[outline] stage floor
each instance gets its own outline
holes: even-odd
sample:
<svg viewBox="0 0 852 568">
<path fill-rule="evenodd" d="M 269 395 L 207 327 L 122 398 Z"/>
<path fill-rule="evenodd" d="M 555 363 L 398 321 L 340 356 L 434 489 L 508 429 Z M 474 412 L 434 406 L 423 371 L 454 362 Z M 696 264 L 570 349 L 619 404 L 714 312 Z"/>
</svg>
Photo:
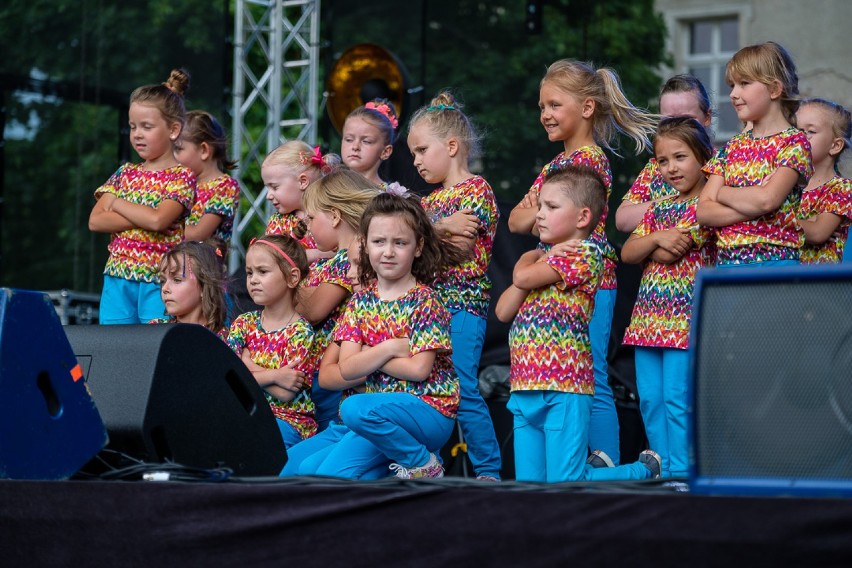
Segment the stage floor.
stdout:
<svg viewBox="0 0 852 568">
<path fill-rule="evenodd" d="M 677 491 L 658 482 L 557 484 L 485 483 L 461 478 L 427 481 L 354 482 L 311 478 L 275 479 L 249 478 L 218 483 L 127 481 L 0 481 L 0 557 L 4 566 L 269 566 L 292 565 L 343 566 L 560 566 L 578 563 L 583 566 L 849 566 L 852 562 L 852 500 L 839 499 L 702 496 Z"/>
</svg>

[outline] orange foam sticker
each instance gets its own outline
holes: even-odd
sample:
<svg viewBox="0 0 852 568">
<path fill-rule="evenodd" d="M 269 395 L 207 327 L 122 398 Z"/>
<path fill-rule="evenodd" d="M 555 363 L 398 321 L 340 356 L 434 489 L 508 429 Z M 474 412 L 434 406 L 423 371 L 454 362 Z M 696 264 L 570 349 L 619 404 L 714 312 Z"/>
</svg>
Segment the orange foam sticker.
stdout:
<svg viewBox="0 0 852 568">
<path fill-rule="evenodd" d="M 74 382 L 76 382 L 82 378 L 83 374 L 81 366 L 77 363 L 70 371 L 71 376 Z"/>
</svg>

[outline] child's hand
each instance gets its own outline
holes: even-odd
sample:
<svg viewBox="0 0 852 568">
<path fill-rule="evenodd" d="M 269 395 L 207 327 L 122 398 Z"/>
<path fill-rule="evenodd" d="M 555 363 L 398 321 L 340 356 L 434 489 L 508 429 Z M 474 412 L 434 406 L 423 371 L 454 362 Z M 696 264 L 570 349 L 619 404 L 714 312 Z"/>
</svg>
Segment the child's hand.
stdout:
<svg viewBox="0 0 852 568">
<path fill-rule="evenodd" d="M 386 340 L 382 343 L 386 345 L 393 357 L 410 357 L 410 340 L 406 337 L 402 338 L 395 338 Z"/>
<path fill-rule="evenodd" d="M 539 259 L 544 257 L 544 251 L 537 248 L 532 250 L 528 251 L 521 255 L 518 261 L 518 264 L 532 264 L 538 261 Z"/>
<path fill-rule="evenodd" d="M 666 251 L 679 256 L 683 256 L 693 246 L 693 241 L 690 235 L 691 229 L 687 228 L 672 228 L 654 233 L 656 237 L 656 242 L 658 247 Z"/>
<path fill-rule="evenodd" d="M 571 239 L 554 245 L 547 254 L 546 257 L 562 256 L 566 256 L 577 253 L 580 247 L 582 241 L 579 239 Z"/>
<path fill-rule="evenodd" d="M 274 384 L 282 388 L 291 392 L 297 393 L 304 388 L 306 376 L 304 372 L 295 369 L 289 365 L 285 367 L 279 368 L 275 376 Z"/>
<path fill-rule="evenodd" d="M 465 237 L 472 238 L 476 236 L 480 225 L 479 219 L 473 213 L 473 209 L 464 209 L 458 211 L 447 217 L 441 219 L 434 224 L 436 228 L 443 237 Z"/>
<path fill-rule="evenodd" d="M 764 188 L 768 183 L 777 170 L 778 169 L 775 169 L 766 176 L 762 180 L 759 185 Z"/>
<path fill-rule="evenodd" d="M 524 197 L 521 201 L 518 206 L 520 208 L 526 208 L 539 209 L 539 193 L 531 189 Z"/>
</svg>

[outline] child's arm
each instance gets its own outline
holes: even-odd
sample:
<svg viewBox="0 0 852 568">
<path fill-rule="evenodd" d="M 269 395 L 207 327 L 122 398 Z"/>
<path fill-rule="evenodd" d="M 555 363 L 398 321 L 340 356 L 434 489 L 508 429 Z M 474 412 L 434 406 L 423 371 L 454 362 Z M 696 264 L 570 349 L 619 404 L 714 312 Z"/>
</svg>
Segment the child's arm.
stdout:
<svg viewBox="0 0 852 568">
<path fill-rule="evenodd" d="M 197 224 L 192 226 L 188 225 L 185 228 L 185 240 L 203 241 L 213 236 L 216 230 L 222 224 L 222 216 L 212 213 L 204 213 Z"/>
<path fill-rule="evenodd" d="M 510 231 L 514 233 L 538 235 L 535 219 L 539 209 L 539 196 L 536 191 L 530 190 L 517 206 L 516 205 L 510 213 L 508 220 L 508 226 Z"/>
<path fill-rule="evenodd" d="M 723 227 L 749 220 L 750 218 L 740 213 L 734 209 L 719 202 L 718 197 L 719 190 L 724 184 L 724 179 L 718 175 L 711 175 L 702 190 L 696 209 L 696 213 L 699 224 L 711 227 Z"/>
<path fill-rule="evenodd" d="M 357 386 L 366 382 L 366 377 L 362 377 L 353 381 L 346 381 L 341 375 L 339 366 L 340 346 L 337 342 L 331 342 L 324 353 L 319 367 L 318 380 L 321 387 L 328 390 L 339 391 Z"/>
<path fill-rule="evenodd" d="M 628 200 L 623 200 L 616 211 L 615 218 L 616 228 L 620 231 L 630 233 L 637 227 L 642 220 L 648 208 L 652 205 L 653 201 L 638 203 L 634 203 Z"/>
<path fill-rule="evenodd" d="M 133 223 L 135 227 L 154 232 L 163 232 L 174 224 L 184 213 L 185 209 L 183 205 L 174 199 L 165 199 L 155 207 L 151 207 L 127 201 L 123 199 L 117 198 L 111 203 L 111 210 L 123 216 Z"/>
<path fill-rule="evenodd" d="M 829 212 L 825 212 L 806 219 L 798 219 L 798 222 L 805 235 L 805 243 L 812 245 L 820 245 L 826 242 L 838 228 L 843 220 L 842 216 Z"/>
<path fill-rule="evenodd" d="M 259 386 L 283 402 L 288 402 L 294 399 L 302 388 L 306 387 L 306 376 L 304 372 L 296 370 L 289 366 L 277 369 L 267 369 L 253 362 L 248 349 L 244 349 L 241 356 L 242 360 L 254 377 Z"/>
<path fill-rule="evenodd" d="M 779 167 L 762 181 L 761 185 L 736 188 L 725 186 L 719 188 L 716 199 L 720 203 L 734 210 L 749 220 L 770 213 L 779 209 L 798 181 L 800 173 L 789 167 Z"/>
<path fill-rule="evenodd" d="M 334 251 L 330 251 L 324 252 L 317 249 L 307 248 L 305 252 L 307 257 L 308 263 L 311 264 L 320 259 L 329 258 L 333 257 L 335 253 Z"/>
<path fill-rule="evenodd" d="M 113 211 L 109 210 L 109 207 L 116 198 L 114 194 L 108 193 L 104 193 L 97 200 L 91 212 L 88 225 L 90 230 L 94 232 L 115 233 L 133 229 L 137 227 L 133 223 L 121 215 Z"/>
<path fill-rule="evenodd" d="M 513 285 L 523 290 L 530 290 L 553 284 L 561 280 L 559 273 L 550 266 L 544 262 L 539 262 L 544 256 L 544 252 L 538 249 L 535 249 L 523 254 L 516 264 L 513 273 Z"/>
<path fill-rule="evenodd" d="M 299 301 L 296 307 L 297 312 L 301 315 L 313 325 L 317 325 L 326 319 L 334 310 L 338 306 L 349 296 L 348 290 L 341 286 L 327 282 L 323 282 L 319 286 L 301 289 L 299 293 Z"/>
<path fill-rule="evenodd" d="M 495 313 L 499 321 L 506 323 L 511 322 L 517 314 L 519 310 L 529 293 L 529 290 L 523 290 L 511 283 L 501 295 L 495 307 Z"/>
<path fill-rule="evenodd" d="M 643 236 L 632 234 L 622 247 L 621 254 L 622 261 L 629 264 L 638 264 L 653 256 L 654 252 L 660 249 L 668 253 L 676 260 L 681 258 L 691 247 L 693 242 L 690 236 L 690 228 L 673 228 L 668 230 L 655 231 Z"/>
<path fill-rule="evenodd" d="M 382 372 L 401 380 L 416 382 L 421 382 L 429 378 L 431 374 L 437 354 L 436 350 L 425 350 L 410 356 L 410 350 L 405 356 L 395 357 L 391 359 L 380 368 Z M 407 345 L 409 344 L 408 339 L 404 339 Z"/>
<path fill-rule="evenodd" d="M 468 208 L 457 211 L 451 215 L 440 219 L 434 222 L 434 227 L 437 232 L 445 237 L 457 236 L 471 238 L 476 236 L 479 229 L 480 223 L 478 217 L 474 214 L 473 209 Z"/>
<path fill-rule="evenodd" d="M 340 348 L 339 370 L 343 379 L 349 381 L 355 381 L 380 369 L 389 361 L 395 357 L 409 357 L 409 342 L 407 338 L 399 338 L 386 340 L 368 349 L 362 349 L 362 345 L 351 341 L 342 341 Z"/>
</svg>

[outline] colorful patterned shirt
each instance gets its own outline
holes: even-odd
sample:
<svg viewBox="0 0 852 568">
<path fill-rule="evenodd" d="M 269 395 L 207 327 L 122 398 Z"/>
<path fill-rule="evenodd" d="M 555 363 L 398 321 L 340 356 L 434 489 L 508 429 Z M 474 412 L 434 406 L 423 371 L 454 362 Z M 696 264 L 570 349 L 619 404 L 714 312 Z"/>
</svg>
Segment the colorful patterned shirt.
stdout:
<svg viewBox="0 0 852 568">
<path fill-rule="evenodd" d="M 295 428 L 304 439 L 314 435 L 317 430 L 314 404 L 310 397 L 311 385 L 317 366 L 313 351 L 314 332 L 309 322 L 299 317 L 281 329 L 270 331 L 263 330 L 261 323 L 261 311 L 251 311 L 240 315 L 232 323 L 227 340 L 229 345 L 239 357 L 245 348 L 250 351 L 252 361 L 258 365 L 267 369 L 278 369 L 289 365 L 305 374 L 304 386 L 294 399 L 289 402 L 282 401 L 268 393 L 264 393 L 276 418 L 285 421 Z"/>
<path fill-rule="evenodd" d="M 269 219 L 265 230 L 265 234 L 274 235 L 285 235 L 295 239 L 307 249 L 316 249 L 317 247 L 310 232 L 306 232 L 302 238 L 295 238 L 296 227 L 303 221 L 293 212 L 285 215 L 275 212 Z"/>
<path fill-rule="evenodd" d="M 409 338 L 411 355 L 430 350 L 436 350 L 436 357 L 430 376 L 422 382 L 401 380 L 376 370 L 367 377 L 366 393 L 391 392 L 405 392 L 416 396 L 445 416 L 455 418 L 460 398 L 459 383 L 451 360 L 450 314 L 438 297 L 435 291 L 426 285 L 418 284 L 399 299 L 387 301 L 381 300 L 374 284 L 354 294 L 341 317 L 334 332 L 334 341 L 348 341 L 363 345 L 374 346 L 386 340 L 396 338 Z"/>
<path fill-rule="evenodd" d="M 167 317 L 155 318 L 147 322 L 149 324 L 174 324 L 179 323 L 174 316 L 165 316 Z M 214 334 L 218 337 L 218 338 L 227 343 L 227 341 L 229 330 L 224 327 Z"/>
<path fill-rule="evenodd" d="M 656 159 L 652 157 L 640 173 L 627 192 L 623 197 L 623 201 L 627 201 L 635 204 L 645 203 L 658 200 L 667 197 L 677 195 L 677 191 L 669 186 L 659 171 Z"/>
<path fill-rule="evenodd" d="M 194 226 L 198 224 L 204 214 L 215 214 L 221 218 L 221 222 L 214 232 L 214 236 L 228 243 L 232 235 L 235 212 L 239 204 L 240 188 L 239 183 L 228 175 L 224 174 L 214 179 L 198 184 L 195 203 L 187 220 L 187 226 Z"/>
<path fill-rule="evenodd" d="M 581 243 L 579 250 L 573 254 L 547 257 L 546 263 L 559 274 L 561 280 L 557 283 L 530 291 L 520 308 L 509 331 L 510 357 L 510 383 L 512 391 L 553 391 L 594 395 L 594 376 L 589 331 L 588 327 L 593 313 L 595 297 L 603 270 L 603 259 L 597 243 L 590 237 Z M 538 244 L 539 248 L 547 254 L 552 245 Z"/>
<path fill-rule="evenodd" d="M 341 249 L 332 257 L 316 264 L 307 277 L 303 280 L 301 287 L 316 287 L 324 283 L 336 285 L 345 289 L 348 297 L 332 311 L 324 321 L 314 328 L 315 332 L 314 350 L 319 360 L 331 341 L 333 330 L 341 312 L 353 290 L 353 286 L 348 275 L 351 266 L 348 257 L 348 249 Z"/>
<path fill-rule="evenodd" d="M 841 223 L 825 243 L 818 245 L 805 244 L 802 249 L 800 261 L 804 264 L 831 263 L 838 263 L 842 260 L 850 225 L 852 221 L 852 180 L 836 176 L 823 185 L 803 192 L 798 218 L 805 219 L 824 213 L 832 213 L 841 217 Z"/>
<path fill-rule="evenodd" d="M 483 318 L 487 317 L 491 285 L 486 273 L 491 258 L 492 250 L 499 214 L 496 198 L 490 185 L 481 176 L 474 176 L 450 188 L 438 188 L 420 201 L 433 223 L 463 209 L 472 209 L 479 222 L 479 230 L 474 244 L 473 259 L 452 267 L 438 278 L 433 286 L 448 309 L 452 311 L 467 311 Z"/>
<path fill-rule="evenodd" d="M 810 145 L 804 133 L 792 127 L 775 135 L 754 139 L 751 130 L 737 135 L 704 166 L 703 171 L 708 175 L 718 175 L 723 177 L 725 186 L 735 188 L 756 186 L 762 183 L 763 179 L 780 167 L 787 167 L 799 173 L 799 181 L 787 196 L 779 209 L 751 220 L 717 228 L 718 264 L 735 264 L 782 260 L 795 260 L 799 258 L 799 250 L 805 240 L 796 220 L 802 190 L 813 172 Z"/>
<path fill-rule="evenodd" d="M 187 168 L 179 166 L 156 171 L 143 170 L 141 164 L 125 163 L 95 193 L 96 199 L 106 193 L 111 193 L 124 200 L 154 208 L 167 199 L 178 201 L 185 209 L 183 220 L 192 207 L 195 198 L 196 182 L 194 174 Z M 157 282 L 159 275 L 159 266 L 164 254 L 184 239 L 183 222 L 180 230 L 175 232 L 157 232 L 136 228 L 112 234 L 108 247 L 109 255 L 104 272 L 105 275 L 137 282 Z"/>
<path fill-rule="evenodd" d="M 616 282 L 615 269 L 617 261 L 617 256 L 614 249 L 607 239 L 606 234 L 606 222 L 608 215 L 608 201 L 611 193 L 612 177 L 611 170 L 608 159 L 602 149 L 597 146 L 584 146 L 567 155 L 563 151 L 543 168 L 530 190 L 539 193 L 545 181 L 546 176 L 571 164 L 588 166 L 595 170 L 602 178 L 607 192 L 605 205 L 598 224 L 591 237 L 604 254 L 604 270 L 601 276 L 600 289 L 609 290 L 616 290 Z"/>
<path fill-rule="evenodd" d="M 642 221 L 633 233 L 636 237 L 643 237 L 655 232 L 675 228 L 689 228 L 694 245 L 680 260 L 672 264 L 657 263 L 649 258 L 644 263 L 643 274 L 630 324 L 625 332 L 623 344 L 652 347 L 687 349 L 693 294 L 696 274 L 699 268 L 712 265 L 712 258 L 707 254 L 705 246 L 713 236 L 708 228 L 698 225 L 696 214 L 697 197 L 680 202 L 673 197 L 653 204 L 646 212 Z"/>
</svg>

